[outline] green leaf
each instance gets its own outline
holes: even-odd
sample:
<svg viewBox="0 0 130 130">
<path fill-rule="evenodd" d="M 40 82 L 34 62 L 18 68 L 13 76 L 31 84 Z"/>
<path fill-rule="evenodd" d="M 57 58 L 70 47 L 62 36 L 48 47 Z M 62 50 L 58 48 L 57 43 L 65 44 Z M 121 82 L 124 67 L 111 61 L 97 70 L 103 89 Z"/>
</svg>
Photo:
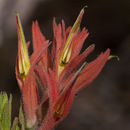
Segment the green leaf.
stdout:
<svg viewBox="0 0 130 130">
<path fill-rule="evenodd" d="M 10 93 L 9 103 L 8 104 L 9 108 L 8 112 L 9 110 L 9 117 L 8 115 L 9 119 L 8 117 L 9 123 L 9 128 L 11 128 L 11 118 L 12 106 L 12 95 Z"/>
<path fill-rule="evenodd" d="M 0 126 L 1 130 L 10 130 L 11 126 L 11 108 L 12 100 L 12 96 L 11 94 L 8 102 L 8 98 L 6 93 L 1 93 L 0 96 L 0 104 L 1 108 L 0 106 L 1 111 L 0 116 L 0 124 L 1 128 Z"/>
<path fill-rule="evenodd" d="M 25 130 L 25 118 L 23 109 L 22 104 L 21 104 L 19 112 L 19 121 L 21 126 L 21 130 Z"/>
<path fill-rule="evenodd" d="M 16 125 L 16 130 L 20 130 L 21 129 L 17 126 Z"/>
<path fill-rule="evenodd" d="M 5 103 L 8 101 L 8 97 L 6 93 L 4 92 L 2 93 L 1 91 L 0 96 L 0 119 L 1 121 L 1 117 Z"/>
<path fill-rule="evenodd" d="M 16 117 L 13 122 L 13 124 L 11 130 L 20 130 L 18 123 L 18 118 Z"/>
</svg>

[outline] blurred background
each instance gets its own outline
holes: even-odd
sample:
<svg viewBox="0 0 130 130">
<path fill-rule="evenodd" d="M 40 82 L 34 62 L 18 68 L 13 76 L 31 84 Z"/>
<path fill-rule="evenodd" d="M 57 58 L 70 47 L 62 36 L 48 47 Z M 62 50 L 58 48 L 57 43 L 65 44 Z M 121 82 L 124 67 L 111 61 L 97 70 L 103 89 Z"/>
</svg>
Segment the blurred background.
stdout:
<svg viewBox="0 0 130 130">
<path fill-rule="evenodd" d="M 96 48 L 94 52 L 88 58 L 89 61 L 97 57 L 101 52 L 106 50 L 107 48 L 111 48 L 111 54 L 117 55 L 120 57 L 120 61 L 113 59 L 106 64 L 104 68 L 100 74 L 93 83 L 84 89 L 76 96 L 75 101 L 72 108 L 70 113 L 66 119 L 56 127 L 56 130 L 123 130 L 130 130 L 130 0 L 9 0 L 0 0 L 0 74 L 0 91 L 6 91 L 13 94 L 13 116 L 17 116 L 20 99 L 21 94 L 20 93 L 15 76 L 15 64 L 17 53 L 17 42 L 16 25 L 15 18 L 16 12 L 19 12 L 23 26 L 24 32 L 26 37 L 26 41 L 32 41 L 32 35 L 31 31 L 32 21 L 38 20 L 41 29 L 45 37 L 51 41 L 52 41 L 53 37 L 52 22 L 54 15 L 58 24 L 63 19 L 65 19 L 66 27 L 73 24 L 81 9 L 83 6 L 87 5 L 88 7 L 85 12 L 81 26 L 81 28 L 85 27 L 88 28 L 90 34 L 88 38 L 86 39 L 84 48 L 88 46 L 93 43 L 96 44 Z"/>
</svg>

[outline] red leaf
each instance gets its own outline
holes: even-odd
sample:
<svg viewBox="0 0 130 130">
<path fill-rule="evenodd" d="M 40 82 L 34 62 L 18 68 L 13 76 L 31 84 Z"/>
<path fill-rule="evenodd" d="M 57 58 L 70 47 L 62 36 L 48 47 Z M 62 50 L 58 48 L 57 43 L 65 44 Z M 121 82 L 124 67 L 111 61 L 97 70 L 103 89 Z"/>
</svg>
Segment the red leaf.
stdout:
<svg viewBox="0 0 130 130">
<path fill-rule="evenodd" d="M 37 21 L 34 23 L 33 21 L 32 30 L 33 42 L 34 54 L 36 50 L 37 52 L 37 49 L 40 47 L 38 46 L 44 45 L 42 46 L 46 46 L 46 43 L 47 45 L 49 41 L 45 40 L 45 39 L 41 32 Z M 51 66 L 51 60 L 50 55 L 48 49 L 49 48 L 46 48 L 43 53 L 42 56 L 42 58 L 40 62 L 45 68 L 47 71 L 47 68 Z"/>
<path fill-rule="evenodd" d="M 37 21 L 35 23 L 34 21 L 32 25 L 32 29 L 33 43 L 33 47 L 34 51 L 38 49 L 37 48 L 39 47 L 39 45 L 47 43 L 46 42 L 45 37 L 43 36 L 41 32 Z"/>
<path fill-rule="evenodd" d="M 24 87 L 22 89 L 22 94 L 23 98 L 24 108 L 26 115 L 27 124 L 31 125 L 32 126 L 35 124 L 37 119 L 36 118 L 36 110 L 39 104 L 39 100 L 37 87 L 36 85 L 35 78 L 34 78 L 32 69 L 30 69 L 25 81 Z"/>
<path fill-rule="evenodd" d="M 86 29 L 85 28 L 81 31 L 83 32 L 81 32 L 76 35 L 77 36 L 73 38 L 72 41 L 72 50 L 71 54 L 70 61 L 77 56 L 80 52 L 84 42 L 88 35 L 88 33 Z"/>
<path fill-rule="evenodd" d="M 85 87 L 91 83 L 97 76 L 100 72 L 107 61 L 108 58 L 110 54 L 110 49 L 107 49 L 104 53 L 100 55 L 97 59 L 93 61 L 85 67 L 79 77 L 76 82 L 76 91 L 79 91 L 80 89 Z"/>
<path fill-rule="evenodd" d="M 61 94 L 59 98 L 56 102 L 53 108 L 53 118 L 55 122 L 53 127 L 55 127 L 55 125 L 56 125 L 66 117 L 70 110 L 73 103 L 75 92 L 75 88 L 72 86 L 69 87 Z"/>
<path fill-rule="evenodd" d="M 48 87 L 49 91 L 48 89 L 49 93 L 48 91 L 50 100 L 50 105 L 54 106 L 53 105 L 57 99 L 59 95 L 59 87 L 57 82 L 56 81 L 55 75 L 54 74 L 52 70 L 49 70 L 50 76 L 48 74 L 47 78 L 48 76 Z M 52 106 L 50 106 L 50 107 L 51 107 Z"/>
</svg>

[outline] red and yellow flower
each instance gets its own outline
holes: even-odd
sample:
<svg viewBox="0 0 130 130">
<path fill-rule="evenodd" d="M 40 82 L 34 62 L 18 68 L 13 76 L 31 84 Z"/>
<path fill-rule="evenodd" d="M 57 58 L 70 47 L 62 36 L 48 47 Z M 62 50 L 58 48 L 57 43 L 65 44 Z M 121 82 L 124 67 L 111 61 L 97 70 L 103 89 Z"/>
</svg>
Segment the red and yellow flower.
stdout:
<svg viewBox="0 0 130 130">
<path fill-rule="evenodd" d="M 52 48 L 50 52 L 48 48 L 49 44 L 49 41 L 45 39 L 40 30 L 37 21 L 33 23 L 32 28 L 33 44 L 33 48 L 34 52 L 29 59 L 27 48 L 28 50 L 29 43 L 26 44 L 19 17 L 18 14 L 16 18 L 17 22 L 18 42 L 18 53 L 16 65 L 16 76 L 22 93 L 24 106 L 27 122 L 27 127 L 32 127 L 36 122 L 41 124 L 39 130 L 50 130 L 54 128 L 58 123 L 66 117 L 69 112 L 73 102 L 76 93 L 81 89 L 89 85 L 97 76 L 100 72 L 107 61 L 110 54 L 110 49 L 108 49 L 93 61 L 89 63 L 85 62 L 86 58 L 94 49 L 95 45 L 90 45 L 84 52 L 80 54 L 80 51 L 86 38 L 88 37 L 88 32 L 84 27 L 81 31 L 80 26 L 84 12 L 84 7 L 80 13 L 76 21 L 72 27 L 65 28 L 65 24 L 63 20 L 61 24 L 57 25 L 54 18 L 53 22 L 53 26 L 54 38 L 52 44 Z M 40 84 L 42 93 L 44 93 L 41 101 L 39 101 L 38 84 Z M 36 85 L 36 78 L 38 82 Z"/>
</svg>

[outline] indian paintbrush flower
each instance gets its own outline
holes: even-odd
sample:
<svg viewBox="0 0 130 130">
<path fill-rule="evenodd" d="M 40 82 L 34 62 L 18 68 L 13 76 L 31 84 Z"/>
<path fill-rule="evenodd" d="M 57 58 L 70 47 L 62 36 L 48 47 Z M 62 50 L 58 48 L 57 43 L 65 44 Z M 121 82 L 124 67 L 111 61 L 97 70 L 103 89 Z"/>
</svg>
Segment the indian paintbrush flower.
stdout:
<svg viewBox="0 0 130 130">
<path fill-rule="evenodd" d="M 72 27 L 71 26 L 65 29 L 65 24 L 62 19 L 62 24 L 57 25 L 54 18 L 53 22 L 53 26 L 54 38 L 52 43 L 52 47 L 51 51 L 48 49 L 49 43 L 42 34 L 38 25 L 37 21 L 32 24 L 33 49 L 34 51 L 33 53 L 29 58 L 28 53 L 28 49 L 29 43 L 26 43 L 20 21 L 18 14 L 16 17 L 17 22 L 18 42 L 18 53 L 16 65 L 16 75 L 21 91 L 23 98 L 24 107 L 27 123 L 27 127 L 31 127 L 37 123 L 39 123 L 39 130 L 50 130 L 54 128 L 58 123 L 66 117 L 70 110 L 76 93 L 81 89 L 85 87 L 91 83 L 97 76 L 100 72 L 107 61 L 110 54 L 110 49 L 108 49 L 93 61 L 89 63 L 85 62 L 86 57 L 94 50 L 95 46 L 94 44 L 90 45 L 84 52 L 80 54 L 80 51 L 86 38 L 88 37 L 88 31 L 84 27 L 81 31 L 80 26 L 84 12 L 84 7 L 80 13 L 76 21 Z M 40 102 L 39 97 L 38 89 L 39 85 L 40 83 L 42 93 L 44 93 Z M 37 81 L 39 84 L 35 83 L 37 78 Z"/>
<path fill-rule="evenodd" d="M 29 41 L 26 46 L 26 43 L 25 38 L 23 32 L 22 27 L 19 16 L 17 13 L 16 20 L 17 29 L 18 39 L 18 54 L 16 62 L 16 77 L 22 94 L 24 106 L 25 114 L 26 112 L 27 127 L 31 127 L 35 124 L 37 119 L 36 118 L 36 111 L 35 113 L 37 106 L 38 108 L 39 101 L 38 92 L 36 83 L 35 78 L 33 75 L 33 69 L 35 64 L 36 64 L 40 54 L 41 54 L 44 49 L 44 47 L 46 48 L 49 45 L 43 46 L 39 46 L 39 50 L 38 48 L 37 51 L 31 55 L 30 60 L 29 57 L 28 53 Z M 42 49 L 40 48 L 42 47 Z"/>
</svg>

